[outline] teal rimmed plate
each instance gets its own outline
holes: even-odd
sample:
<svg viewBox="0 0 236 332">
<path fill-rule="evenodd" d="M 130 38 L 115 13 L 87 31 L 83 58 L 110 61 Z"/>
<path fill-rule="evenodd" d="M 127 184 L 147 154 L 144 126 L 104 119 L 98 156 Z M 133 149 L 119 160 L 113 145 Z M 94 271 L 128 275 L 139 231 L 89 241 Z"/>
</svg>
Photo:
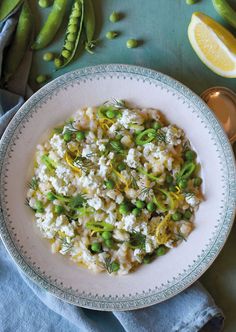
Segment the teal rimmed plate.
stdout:
<svg viewBox="0 0 236 332">
<path fill-rule="evenodd" d="M 25 103 L 10 123 L 1 141 L 0 158 L 0 198 L 1 202 L 0 221 L 1 237 L 8 251 L 16 263 L 28 277 L 54 295 L 66 301 L 80 306 L 98 310 L 129 310 L 145 307 L 165 300 L 179 293 L 198 279 L 214 260 L 224 245 L 232 225 L 235 211 L 236 185 L 234 157 L 228 140 L 222 128 L 213 114 L 201 99 L 187 88 L 173 79 L 158 72 L 140 67 L 124 65 L 103 65 L 81 69 L 65 74 L 42 88 Z M 113 277 L 103 274 L 94 274 L 76 265 L 60 255 L 51 254 L 48 242 L 42 239 L 32 220 L 33 216 L 24 203 L 27 189 L 27 183 L 35 147 L 46 131 L 67 118 L 82 106 L 98 105 L 112 98 L 124 99 L 139 107 L 151 107 L 160 109 L 166 116 L 169 121 L 183 128 L 197 152 L 202 165 L 203 187 L 205 199 L 196 214 L 195 229 L 184 243 L 164 256 L 157 259 L 151 264 L 141 267 L 135 272 L 123 277 Z"/>
</svg>

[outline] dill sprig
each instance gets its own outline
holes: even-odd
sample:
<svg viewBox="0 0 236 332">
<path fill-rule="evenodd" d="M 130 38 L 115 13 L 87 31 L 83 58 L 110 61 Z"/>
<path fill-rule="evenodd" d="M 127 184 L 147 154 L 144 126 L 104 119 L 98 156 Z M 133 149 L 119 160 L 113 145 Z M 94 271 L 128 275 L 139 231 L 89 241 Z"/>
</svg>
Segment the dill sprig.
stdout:
<svg viewBox="0 0 236 332">
<path fill-rule="evenodd" d="M 158 129 L 155 135 L 156 139 L 160 142 L 166 143 L 166 134 L 160 129 Z"/>
<path fill-rule="evenodd" d="M 176 238 L 177 241 L 182 240 L 184 240 L 186 243 L 187 240 L 185 236 L 179 231 L 178 233 L 174 233 L 174 235 L 175 235 L 177 239 Z"/>
<path fill-rule="evenodd" d="M 39 181 L 40 180 L 35 177 L 32 177 L 31 181 L 29 182 L 28 183 L 28 187 L 33 190 L 37 190 Z"/>
<path fill-rule="evenodd" d="M 112 98 L 112 101 L 107 101 L 103 104 L 106 105 L 107 105 L 115 107 L 117 109 L 122 109 L 126 108 L 126 105 L 124 100 L 120 100 L 118 99 Z"/>
<path fill-rule="evenodd" d="M 131 172 L 130 174 L 131 184 L 134 189 L 138 189 L 139 188 L 136 180 L 133 174 Z"/>
<path fill-rule="evenodd" d="M 146 236 L 139 232 L 133 231 L 135 232 L 130 233 L 130 235 L 129 246 L 133 249 L 139 248 L 140 249 L 145 249 Z"/>
<path fill-rule="evenodd" d="M 108 254 L 104 259 L 104 266 L 108 273 L 110 274 L 117 271 L 117 263 L 114 261 L 112 261 L 110 256 Z"/>
<path fill-rule="evenodd" d="M 65 134 L 67 132 L 73 132 L 71 133 L 79 132 L 77 131 L 79 130 L 74 127 L 72 122 L 69 122 L 69 123 L 65 125 L 63 129 L 62 134 Z"/>
<path fill-rule="evenodd" d="M 143 186 L 140 191 L 140 194 L 139 195 L 141 199 L 143 199 L 150 198 L 152 195 L 152 189 L 151 187 L 147 187 Z"/>
<path fill-rule="evenodd" d="M 32 207 L 30 205 L 29 200 L 30 199 L 26 198 L 24 204 L 28 207 L 34 211 L 37 211 Z"/>
</svg>

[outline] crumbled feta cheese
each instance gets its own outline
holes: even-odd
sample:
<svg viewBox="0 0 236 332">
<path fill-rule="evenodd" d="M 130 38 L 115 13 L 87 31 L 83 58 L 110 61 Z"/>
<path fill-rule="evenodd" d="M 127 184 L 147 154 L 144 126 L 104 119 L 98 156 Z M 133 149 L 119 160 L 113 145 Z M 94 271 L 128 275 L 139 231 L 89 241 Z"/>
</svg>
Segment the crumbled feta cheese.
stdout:
<svg viewBox="0 0 236 332">
<path fill-rule="evenodd" d="M 193 194 L 188 195 L 188 193 L 185 197 L 186 202 L 191 206 L 193 207 L 197 207 L 198 206 L 200 202 L 198 198 Z"/>
<path fill-rule="evenodd" d="M 135 149 L 134 148 L 130 148 L 132 149 L 129 149 L 128 154 L 125 161 L 126 161 L 127 165 L 131 168 L 137 168 L 140 164 L 139 159 L 141 155 L 141 153 Z"/>
<path fill-rule="evenodd" d="M 97 196 L 94 197 L 94 198 L 87 200 L 88 205 L 92 207 L 96 210 L 98 210 L 102 208 L 103 207 L 103 203 L 101 199 L 102 198 L 100 198 Z"/>
</svg>

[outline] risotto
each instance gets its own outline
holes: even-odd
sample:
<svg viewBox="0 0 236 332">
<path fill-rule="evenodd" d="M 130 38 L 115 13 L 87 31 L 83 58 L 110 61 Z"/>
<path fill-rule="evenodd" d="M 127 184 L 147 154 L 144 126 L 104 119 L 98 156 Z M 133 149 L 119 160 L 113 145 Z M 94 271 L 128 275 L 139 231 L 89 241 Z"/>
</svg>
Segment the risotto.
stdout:
<svg viewBox="0 0 236 332">
<path fill-rule="evenodd" d="M 27 203 L 33 211 L 36 224 L 44 237 L 50 240 L 52 252 L 68 256 L 75 262 L 95 272 L 105 271 L 113 275 L 123 275 L 135 270 L 140 264 L 147 264 L 167 253 L 170 248 L 174 248 L 187 238 L 194 227 L 194 214 L 202 199 L 200 169 L 196 153 L 192 148 L 183 130 L 167 122 L 163 114 L 159 110 L 131 108 L 123 101 L 114 100 L 97 107 L 80 108 L 68 121 L 54 129 L 43 143 L 37 146 L 32 177 L 27 194 Z"/>
</svg>

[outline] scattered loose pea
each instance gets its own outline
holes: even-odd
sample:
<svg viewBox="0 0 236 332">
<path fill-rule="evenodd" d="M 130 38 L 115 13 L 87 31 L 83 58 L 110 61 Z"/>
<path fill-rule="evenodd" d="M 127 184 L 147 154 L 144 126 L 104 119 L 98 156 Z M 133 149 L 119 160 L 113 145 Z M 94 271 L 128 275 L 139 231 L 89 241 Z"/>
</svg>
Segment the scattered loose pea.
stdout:
<svg viewBox="0 0 236 332">
<path fill-rule="evenodd" d="M 63 136 L 63 140 L 66 142 L 69 142 L 71 140 L 72 136 L 70 132 L 65 132 Z"/>
<path fill-rule="evenodd" d="M 91 245 L 91 250 L 94 252 L 101 252 L 101 244 L 98 242 L 96 242 Z"/>
<path fill-rule="evenodd" d="M 48 192 L 46 196 L 49 201 L 52 201 L 56 199 L 55 195 L 51 192 Z"/>
<path fill-rule="evenodd" d="M 147 205 L 147 210 L 150 212 L 154 212 L 156 210 L 156 206 L 154 202 L 149 202 Z"/>
<path fill-rule="evenodd" d="M 64 211 L 64 207 L 60 205 L 56 205 L 54 208 L 54 212 L 59 215 L 60 214 Z"/>
<path fill-rule="evenodd" d="M 114 11 L 114 13 L 113 11 L 109 17 L 109 20 L 113 23 L 117 22 L 118 20 L 119 22 L 120 17 L 119 13 L 118 13 Z"/>
<path fill-rule="evenodd" d="M 151 263 L 152 259 L 152 256 L 150 255 L 145 255 L 143 259 L 143 263 L 146 264 L 147 264 Z"/>
<path fill-rule="evenodd" d="M 105 240 L 111 239 L 112 235 L 112 233 L 108 231 L 104 231 L 102 234 L 102 238 Z"/>
<path fill-rule="evenodd" d="M 43 60 L 49 62 L 47 61 L 51 61 L 55 58 L 54 57 L 53 53 L 49 52 L 45 53 L 43 56 Z"/>
<path fill-rule="evenodd" d="M 104 242 L 106 246 L 106 247 L 111 248 L 114 246 L 114 241 L 112 239 L 108 239 L 104 241 Z"/>
<path fill-rule="evenodd" d="M 110 31 L 106 33 L 106 38 L 111 40 L 112 39 L 116 38 L 118 35 L 118 33 L 114 31 Z"/>
<path fill-rule="evenodd" d="M 117 272 L 118 271 L 120 267 L 119 263 L 114 261 L 114 262 L 111 263 L 111 269 L 113 272 Z"/>
<path fill-rule="evenodd" d="M 152 127 L 157 130 L 161 128 L 162 128 L 162 124 L 159 122 L 154 122 Z"/>
<path fill-rule="evenodd" d="M 132 214 L 136 217 L 140 216 L 141 214 L 141 209 L 140 209 L 136 207 L 137 208 L 135 208 L 132 210 Z"/>
<path fill-rule="evenodd" d="M 135 204 L 137 208 L 141 209 L 145 207 L 145 202 L 140 200 L 137 200 Z"/>
<path fill-rule="evenodd" d="M 191 219 L 192 215 L 192 213 L 189 209 L 185 211 L 183 216 L 185 220 L 187 220 Z"/>
<path fill-rule="evenodd" d="M 78 131 L 76 134 L 76 139 L 79 141 L 81 141 L 85 139 L 85 133 L 82 131 Z"/>
<path fill-rule="evenodd" d="M 46 83 L 47 77 L 46 75 L 38 75 L 36 78 L 36 83 L 41 84 L 43 84 L 45 81 Z"/>
<path fill-rule="evenodd" d="M 111 119 L 115 118 L 116 114 L 117 113 L 113 110 L 107 110 L 106 113 L 106 117 L 110 119 Z"/>
<path fill-rule="evenodd" d="M 41 8 L 47 8 L 47 7 L 51 6 L 51 1 L 49 0 L 39 0 L 38 3 Z"/>
<path fill-rule="evenodd" d="M 124 215 L 129 213 L 129 211 L 130 209 L 128 204 L 126 203 L 121 203 L 119 208 L 119 212 Z"/>
<path fill-rule="evenodd" d="M 179 212 L 175 212 L 172 216 L 172 220 L 176 221 L 180 221 L 182 218 L 182 214 Z"/>
<path fill-rule="evenodd" d="M 156 252 L 157 256 L 161 256 L 165 254 L 166 254 L 167 250 L 167 248 L 163 245 L 162 245 L 158 248 L 157 248 Z"/>
<path fill-rule="evenodd" d="M 109 181 L 105 181 L 105 185 L 107 189 L 113 189 L 115 186 L 115 182 L 112 180 L 107 180 Z"/>
<path fill-rule="evenodd" d="M 128 39 L 130 40 L 127 40 L 126 44 L 127 48 L 135 48 L 139 45 L 138 44 L 137 40 L 133 39 Z"/>
</svg>

